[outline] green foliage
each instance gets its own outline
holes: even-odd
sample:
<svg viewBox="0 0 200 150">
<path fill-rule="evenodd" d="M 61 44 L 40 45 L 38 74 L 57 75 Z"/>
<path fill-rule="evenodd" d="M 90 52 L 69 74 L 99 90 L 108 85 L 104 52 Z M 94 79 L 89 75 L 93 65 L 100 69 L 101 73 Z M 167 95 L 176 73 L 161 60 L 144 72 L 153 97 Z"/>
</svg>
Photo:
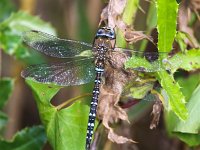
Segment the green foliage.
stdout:
<svg viewBox="0 0 200 150">
<path fill-rule="evenodd" d="M 21 36 L 24 31 L 33 30 L 40 30 L 48 33 L 55 34 L 55 30 L 52 28 L 50 24 L 46 23 L 43 21 L 38 17 L 34 17 L 24 12 L 20 11 L 16 13 L 12 13 L 12 15 L 11 16 L 0 23 L 0 48 L 6 53 L 10 55 L 15 57 L 15 58 L 24 62 L 28 64 L 40 63 L 44 62 L 44 61 L 41 56 L 37 53 L 32 51 L 28 51 L 28 50 L 23 44 L 22 46 L 22 41 Z"/>
<path fill-rule="evenodd" d="M 14 80 L 10 78 L 4 78 L 0 79 L 0 110 L 3 109 L 3 108 L 8 100 L 13 90 L 14 86 Z M 1 111 L 0 112 L 0 131 L 1 133 L 6 125 L 8 119 L 6 114 Z"/>
<path fill-rule="evenodd" d="M 143 99 L 153 87 L 153 84 L 152 84 L 148 83 L 150 84 L 145 84 L 141 86 L 134 86 L 130 88 L 131 97 L 135 98 L 136 99 Z"/>
<path fill-rule="evenodd" d="M 40 117 L 45 128 L 48 139 L 54 149 L 61 150 L 75 150 L 79 149 L 80 150 L 84 150 L 85 145 L 85 141 L 87 126 L 87 124 L 89 109 L 88 105 L 83 104 L 80 100 L 74 103 L 70 106 L 69 107 L 60 109 L 59 106 L 53 106 L 50 102 L 53 97 L 58 91 L 61 87 L 60 87 L 53 85 L 41 84 L 34 82 L 30 80 L 27 80 L 27 82 L 31 87 L 34 93 L 40 116 Z"/>
<path fill-rule="evenodd" d="M 178 77 L 177 82 L 178 80 L 179 85 L 181 86 L 181 90 L 185 97 L 186 97 L 186 101 L 190 101 L 189 100 L 192 94 L 195 89 L 200 83 L 200 75 L 198 74 L 194 74 L 192 75 L 191 75 L 187 77 Z"/>
<path fill-rule="evenodd" d="M 23 45 L 22 41 L 21 36 L 24 31 L 35 29 L 36 30 L 41 30 L 55 35 L 55 30 L 51 26 L 51 25 L 43 21 L 38 17 L 34 17 L 27 13 L 21 11 L 17 12 L 13 12 L 13 7 L 12 3 L 8 3 L 8 1 L 3 0 L 0 4 L 0 21 L 1 19 L 0 26 L 0 50 L 1 50 L 11 56 L 12 56 L 18 60 L 20 60 L 25 63 L 29 64 L 38 63 L 44 62 L 44 59 L 37 53 L 33 52 L 29 52 L 27 48 Z M 9 150 L 11 149 L 30 150 L 28 149 L 40 150 L 43 146 L 46 141 L 45 133 L 43 127 L 38 127 L 28 128 L 16 134 L 12 141 L 6 141 L 2 139 L 0 142 L 1 149 Z M 12 92 L 14 85 L 14 80 L 9 78 L 4 78 L 0 80 L 0 109 L 2 109 L 7 101 Z M 3 135 L 3 130 L 7 122 L 7 115 L 0 111 L 0 131 Z"/>
<path fill-rule="evenodd" d="M 13 90 L 14 84 L 14 80 L 10 78 L 4 78 L 0 79 L 0 90 L 1 88 L 0 93 L 0 109 L 2 109 L 10 96 Z"/>
<path fill-rule="evenodd" d="M 181 32 L 177 32 L 175 39 L 179 45 L 182 52 L 183 51 L 184 52 L 187 48 L 187 46 L 184 40 L 185 39 L 187 38 L 186 34 L 185 34 Z"/>
<path fill-rule="evenodd" d="M 42 150 L 43 145 L 46 143 L 46 138 L 44 132 L 44 128 L 40 126 L 35 126 L 37 127 L 27 128 L 26 128 L 21 131 L 17 133 L 11 141 L 0 140 L 0 145 L 1 149 L 8 150 Z"/>
<path fill-rule="evenodd" d="M 163 71 L 164 72 L 159 72 L 157 73 L 160 79 L 160 81 L 159 81 L 162 87 L 164 88 L 167 95 L 165 97 L 166 100 L 168 100 L 167 104 L 163 104 L 165 105 L 165 109 L 170 110 L 172 109 L 179 118 L 183 120 L 186 120 L 188 116 L 188 114 L 187 110 L 185 106 L 185 98 L 181 91 L 180 92 L 180 87 L 178 83 L 174 80 L 173 76 L 170 76 L 167 72 Z M 167 105 L 168 103 L 169 107 L 167 107 Z"/>
<path fill-rule="evenodd" d="M 140 58 L 136 56 L 133 56 L 126 62 L 125 67 L 128 68 L 133 68 L 142 67 L 144 70 L 149 71 L 155 70 L 160 66 L 161 70 L 155 74 L 165 92 L 166 103 L 165 107 L 167 110 L 171 110 L 182 120 L 186 120 L 188 116 L 188 112 L 185 105 L 185 97 L 181 91 L 181 88 L 172 75 L 179 69 L 183 69 L 187 71 L 192 71 L 200 68 L 200 54 L 198 49 L 194 49 L 187 51 L 182 40 L 186 37 L 180 34 L 177 37 L 178 41 L 181 45 L 182 50 L 183 49 L 184 53 L 179 53 L 173 56 L 168 58 L 167 55 L 160 55 L 159 59 L 155 61 L 150 63 L 144 58 Z M 168 52 L 172 49 L 172 45 L 176 34 L 176 21 L 178 6 L 175 0 L 172 0 L 169 2 L 165 0 L 164 1 L 158 0 L 157 5 L 158 10 L 157 11 L 158 18 L 157 25 L 159 35 L 158 44 L 158 48 L 160 52 Z M 165 71 L 165 69 L 170 71 L 170 74 Z"/>
<path fill-rule="evenodd" d="M 182 69 L 188 71 L 193 71 L 200 68 L 200 49 L 192 49 L 188 51 L 187 51 L 184 53 L 179 53 L 175 55 L 177 56 L 173 58 L 173 57 L 170 59 L 170 63 L 175 64 L 175 61 L 176 63 L 178 59 L 180 61 L 178 62 L 182 62 L 178 64 L 180 65 L 176 65 L 177 69 L 176 67 L 176 71 L 178 69 Z"/>
<path fill-rule="evenodd" d="M 7 123 L 8 119 L 7 115 L 1 111 L 0 112 L 0 138 L 2 133 L 3 135 L 3 130 L 5 127 Z"/>
<path fill-rule="evenodd" d="M 9 17 L 13 10 L 14 11 L 15 10 L 14 6 L 11 2 L 7 2 L 12 0 L 1 0 L 0 5 L 0 22 Z"/>
<path fill-rule="evenodd" d="M 160 51 L 167 52 L 171 51 L 173 42 L 176 34 L 176 24 L 178 8 L 178 4 L 177 4 L 176 0 L 169 0 L 171 1 L 165 0 L 157 0 L 157 11 L 158 21 L 157 25 L 158 33 L 158 50 Z M 185 103 L 185 98 L 181 91 L 180 92 L 180 87 L 178 83 L 174 80 L 172 75 L 171 75 L 166 72 L 158 72 L 157 74 L 160 81 L 161 85 L 165 90 L 167 94 L 168 99 L 168 103 L 170 107 L 180 119 L 185 120 L 187 119 L 188 115 L 187 108 L 186 110 Z"/>
<path fill-rule="evenodd" d="M 166 121 L 171 123 L 167 123 L 168 130 L 185 142 L 189 145 L 192 146 L 196 146 L 200 144 L 200 134 L 199 136 L 200 128 L 200 120 L 198 116 L 199 116 L 200 112 L 199 107 L 200 107 L 200 103 L 199 99 L 200 95 L 200 84 L 195 90 L 192 95 L 190 99 L 187 104 L 187 107 L 189 115 L 188 119 L 184 121 L 179 120 L 174 114 L 174 113 L 170 111 L 166 113 Z"/>
<path fill-rule="evenodd" d="M 158 48 L 160 52 L 167 52 L 171 51 L 172 47 L 172 43 L 173 43 L 176 32 L 176 24 L 178 8 L 178 4 L 177 4 L 176 0 L 157 0 L 157 14 L 158 20 L 157 24 L 158 34 Z"/>
</svg>

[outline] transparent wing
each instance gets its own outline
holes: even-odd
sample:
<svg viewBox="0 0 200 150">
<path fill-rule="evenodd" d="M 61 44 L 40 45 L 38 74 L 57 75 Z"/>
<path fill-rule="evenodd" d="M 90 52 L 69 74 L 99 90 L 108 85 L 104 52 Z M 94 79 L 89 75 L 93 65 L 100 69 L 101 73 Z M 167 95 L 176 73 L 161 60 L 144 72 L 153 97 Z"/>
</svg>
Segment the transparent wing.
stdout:
<svg viewBox="0 0 200 150">
<path fill-rule="evenodd" d="M 38 31 L 32 30 L 34 31 L 29 31 L 24 33 L 22 37 L 24 42 L 31 47 L 47 55 L 54 57 L 62 58 L 73 57 L 77 55 L 80 55 L 80 53 L 84 53 L 84 51 L 87 51 L 92 49 L 92 45 L 84 42 L 69 40 L 60 39 L 52 35 Z"/>
<path fill-rule="evenodd" d="M 115 48 L 116 51 L 119 51 L 125 53 L 130 56 L 130 58 L 127 62 L 127 65 L 132 67 L 131 68 L 131 69 L 144 72 L 154 72 L 166 70 L 170 70 L 176 67 L 174 66 L 170 66 L 170 61 L 167 59 L 169 58 L 168 53 L 162 52 L 146 52 L 138 51 L 127 49 L 119 48 Z M 181 60 L 177 60 L 177 65 L 182 63 Z"/>
<path fill-rule="evenodd" d="M 67 62 L 55 64 L 43 64 L 31 66 L 22 71 L 21 76 L 25 78 L 31 78 L 36 81 L 43 83 L 52 84 L 63 86 L 67 86 L 80 85 L 88 83 L 92 81 L 95 77 L 94 64 L 92 63 L 93 59 L 89 58 L 91 59 L 82 59 L 74 61 Z"/>
</svg>

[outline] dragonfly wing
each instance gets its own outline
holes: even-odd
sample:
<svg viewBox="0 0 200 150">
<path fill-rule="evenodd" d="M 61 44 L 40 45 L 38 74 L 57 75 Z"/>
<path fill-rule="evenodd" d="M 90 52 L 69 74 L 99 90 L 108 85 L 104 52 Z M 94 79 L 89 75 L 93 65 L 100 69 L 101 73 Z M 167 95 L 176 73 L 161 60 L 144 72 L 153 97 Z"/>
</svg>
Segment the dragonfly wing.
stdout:
<svg viewBox="0 0 200 150">
<path fill-rule="evenodd" d="M 114 50 L 119 51 L 125 53 L 129 56 L 132 57 L 127 61 L 132 64 L 130 65 L 135 67 L 132 67 L 133 70 L 145 72 L 154 72 L 166 70 L 166 69 L 162 64 L 163 58 L 167 58 L 168 54 L 169 53 L 161 52 L 146 52 L 131 50 L 129 49 L 117 48 Z"/>
<path fill-rule="evenodd" d="M 89 58 L 91 59 L 82 59 L 77 61 L 73 61 L 61 63 L 53 64 L 43 64 L 31 66 L 22 71 L 21 76 L 25 78 L 30 78 L 38 82 L 49 84 L 53 84 L 61 86 L 67 86 L 80 85 L 88 83 L 94 80 L 95 76 L 94 65 L 92 62 L 93 59 Z"/>
<path fill-rule="evenodd" d="M 81 54 L 79 53 L 83 53 L 86 51 L 91 51 L 92 47 L 92 45 L 84 42 L 80 42 L 78 41 L 61 39 L 49 34 L 38 31 L 32 30 L 34 31 L 29 31 L 24 33 L 22 37 L 24 42 L 29 46 L 47 55 L 54 57 L 62 58 L 73 57 L 79 55 Z"/>
</svg>

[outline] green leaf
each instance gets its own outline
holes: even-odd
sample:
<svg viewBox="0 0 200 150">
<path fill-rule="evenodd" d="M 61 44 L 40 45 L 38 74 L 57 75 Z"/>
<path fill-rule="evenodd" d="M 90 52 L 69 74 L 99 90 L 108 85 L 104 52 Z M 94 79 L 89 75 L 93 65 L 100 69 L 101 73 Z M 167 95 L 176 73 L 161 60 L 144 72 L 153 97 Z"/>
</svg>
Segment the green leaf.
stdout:
<svg viewBox="0 0 200 150">
<path fill-rule="evenodd" d="M 10 96 L 13 90 L 14 86 L 14 80 L 10 78 L 4 78 L 0 79 L 0 90 L 1 88 L 0 93 L 0 109 L 2 109 Z"/>
<path fill-rule="evenodd" d="M 38 17 L 32 16 L 27 13 L 20 11 L 16 13 L 14 13 L 7 19 L 4 22 L 0 23 L 0 48 L 6 53 L 10 55 L 15 57 L 16 59 L 24 61 L 26 63 L 31 64 L 40 63 L 44 62 L 44 60 L 39 54 L 39 53 L 31 51 L 29 52 L 27 48 L 22 44 L 22 40 L 21 36 L 24 31 L 33 30 L 38 30 L 52 34 L 55 34 L 55 30 L 53 28 L 50 24 L 43 21 Z"/>
<path fill-rule="evenodd" d="M 10 16 L 11 12 L 15 10 L 13 3 L 11 0 L 1 0 L 0 7 L 0 22 L 1 22 Z"/>
<path fill-rule="evenodd" d="M 167 124 L 168 130 L 177 136 L 186 143 L 191 146 L 196 146 L 200 144 L 200 133 L 199 135 L 200 129 L 200 120 L 199 116 L 200 112 L 200 103 L 199 99 L 200 95 L 200 83 L 199 85 L 193 93 L 188 103 L 187 102 L 187 107 L 189 114 L 189 115 L 188 119 L 184 121 L 180 120 L 171 112 L 167 112 L 166 114 Z"/>
<path fill-rule="evenodd" d="M 21 35 L 22 32 L 30 30 L 37 30 L 45 32 L 50 34 L 54 34 L 55 36 L 55 30 L 50 24 L 43 21 L 38 17 L 37 16 L 33 16 L 25 12 L 21 11 L 14 13 L 7 19 L 4 22 L 0 23 L 0 30 L 3 31 L 8 28 L 13 32 L 17 34 Z"/>
<path fill-rule="evenodd" d="M 182 69 L 188 71 L 193 71 L 197 69 L 200 69 L 200 49 L 193 49 L 189 50 L 184 53 L 177 53 L 175 56 L 170 59 L 169 60 L 169 64 L 175 68 L 172 68 L 176 70 L 178 69 Z M 178 64 L 177 66 L 177 61 L 182 63 L 178 63 Z"/>
<path fill-rule="evenodd" d="M 176 32 L 176 24 L 178 8 L 178 4 L 177 4 L 176 0 L 157 0 L 157 13 L 158 21 L 157 25 L 158 33 L 158 47 L 159 51 L 166 52 L 168 52 L 172 50 L 172 46 Z"/>
<path fill-rule="evenodd" d="M 140 86 L 134 86 L 130 88 L 130 93 L 131 95 L 130 96 L 136 99 L 140 99 L 144 98 L 153 87 L 153 84 L 149 84 L 151 83 L 148 84 L 144 84 Z"/>
<path fill-rule="evenodd" d="M 189 133 L 191 134 L 187 133 L 176 132 L 175 135 L 181 140 L 191 147 L 198 146 L 200 145 L 200 134 L 195 134 Z"/>
<path fill-rule="evenodd" d="M 41 84 L 34 82 L 31 80 L 27 80 L 27 82 L 31 87 L 34 92 L 34 94 L 36 98 L 36 102 L 38 107 L 41 120 L 45 127 L 48 139 L 54 149 L 59 150 L 84 150 L 85 148 L 85 141 L 87 125 L 88 116 L 89 110 L 89 106 L 84 104 L 80 101 L 75 102 L 75 103 L 68 107 L 67 108 L 59 109 L 55 106 L 52 106 L 50 102 L 53 96 L 58 92 L 61 87 L 60 87 L 53 85 Z"/>
<path fill-rule="evenodd" d="M 186 120 L 188 116 L 188 112 L 185 106 L 185 98 L 180 89 L 180 87 L 178 83 L 174 80 L 173 76 L 168 74 L 166 71 L 162 71 L 157 73 L 159 80 L 160 83 L 162 87 L 166 92 L 167 96 L 166 94 L 165 100 L 169 99 L 168 100 L 168 104 L 166 101 L 165 107 L 168 111 L 172 110 L 180 119 L 185 120 Z"/>
<path fill-rule="evenodd" d="M 183 53 L 187 48 L 187 44 L 185 43 L 185 39 L 187 39 L 186 33 L 185 33 L 178 31 L 176 35 L 176 40 L 179 45 L 180 48 Z"/>
<path fill-rule="evenodd" d="M 42 148 L 46 142 L 46 138 L 44 130 L 45 129 L 41 126 L 36 126 L 38 127 L 26 128 L 21 131 L 17 133 L 11 141 L 0 140 L 0 145 L 1 149 L 6 150 L 42 150 Z"/>
<path fill-rule="evenodd" d="M 160 59 L 159 59 L 152 62 L 150 62 L 144 58 L 143 57 L 139 57 L 135 55 L 134 54 L 131 58 L 126 61 L 125 66 L 126 70 L 128 68 L 136 69 L 139 68 L 145 70 L 143 71 L 151 72 L 155 72 L 161 70 L 165 70 L 164 65 L 163 67 Z M 171 69 L 173 69 L 173 67 L 172 65 L 169 67 L 172 67 Z"/>
<path fill-rule="evenodd" d="M 200 82 L 200 75 L 198 72 L 197 74 L 193 74 L 188 77 L 179 77 L 177 80 L 181 88 L 182 93 L 183 93 L 186 98 L 187 102 L 189 100 L 193 92 Z"/>
<path fill-rule="evenodd" d="M 162 53 L 162 56 L 161 56 L 156 60 L 152 62 L 150 62 L 144 57 L 134 55 L 126 61 L 125 66 L 125 68 L 129 68 L 133 69 L 135 68 L 137 70 L 139 68 L 145 71 L 146 72 L 153 72 L 166 70 L 170 70 L 170 72 L 174 73 L 182 65 L 182 61 L 185 61 L 179 58 L 181 57 L 174 55 L 173 57 L 169 57 L 168 58 L 167 53 Z"/>
<path fill-rule="evenodd" d="M 178 5 L 176 1 L 177 0 L 157 0 L 157 13 L 158 19 L 157 23 L 158 35 L 158 50 L 164 52 L 170 52 L 172 49 L 173 42 L 176 34 L 176 27 L 177 19 Z M 176 82 L 173 77 L 172 74 L 168 74 L 167 72 L 163 71 L 164 72 L 159 72 L 157 73 L 157 77 L 160 81 L 161 86 L 163 87 L 166 92 L 167 95 L 165 99 L 168 99 L 168 109 L 166 104 L 165 107 L 168 111 L 172 110 L 180 119 L 185 120 L 187 119 L 188 115 L 187 108 L 186 110 L 185 103 L 185 98 L 181 91 L 180 90 L 180 86 Z M 178 62 L 176 57 L 174 57 L 176 61 L 175 64 Z M 176 70 L 172 69 L 172 73 Z M 172 66 L 171 63 L 170 66 Z"/>
</svg>

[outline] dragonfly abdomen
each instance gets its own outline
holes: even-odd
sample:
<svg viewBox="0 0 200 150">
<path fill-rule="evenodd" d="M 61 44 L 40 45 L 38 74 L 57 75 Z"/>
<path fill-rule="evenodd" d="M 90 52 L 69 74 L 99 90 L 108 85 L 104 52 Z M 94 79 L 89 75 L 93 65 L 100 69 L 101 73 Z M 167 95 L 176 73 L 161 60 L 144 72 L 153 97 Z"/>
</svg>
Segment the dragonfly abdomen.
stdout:
<svg viewBox="0 0 200 150">
<path fill-rule="evenodd" d="M 104 73 L 104 62 L 102 61 L 100 61 L 95 64 L 97 64 L 95 69 L 96 73 L 95 84 L 93 90 L 93 94 L 90 108 L 88 124 L 87 130 L 86 143 L 86 150 L 89 150 L 91 141 L 92 140 L 93 132 L 95 124 L 96 113 L 97 109 L 99 93 L 100 93 L 100 89 L 99 89 L 100 87 L 102 74 Z"/>
</svg>

